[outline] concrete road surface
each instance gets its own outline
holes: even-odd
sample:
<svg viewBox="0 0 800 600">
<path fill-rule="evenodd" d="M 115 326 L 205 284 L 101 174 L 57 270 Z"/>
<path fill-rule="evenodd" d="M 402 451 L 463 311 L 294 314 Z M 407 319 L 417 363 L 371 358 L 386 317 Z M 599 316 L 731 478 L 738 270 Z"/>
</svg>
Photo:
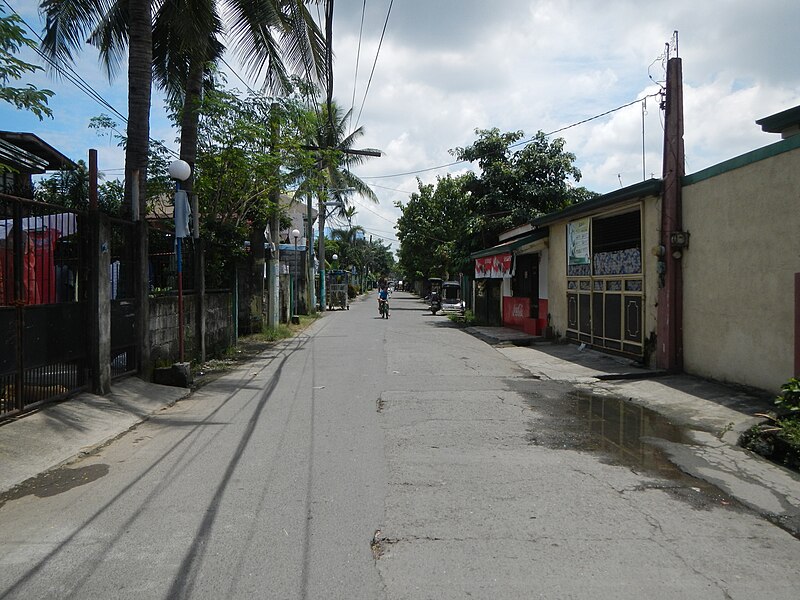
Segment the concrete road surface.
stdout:
<svg viewBox="0 0 800 600">
<path fill-rule="evenodd" d="M 0 598 L 94 598 L 459 599 L 465 598 L 708 599 L 798 599 L 800 540 L 704 482 L 685 475 L 662 456 L 657 444 L 692 444 L 692 436 L 638 407 L 577 393 L 569 382 L 535 378 L 499 351 L 427 311 L 417 297 L 395 293 L 389 320 L 379 319 L 375 297 L 352 303 L 351 310 L 328 313 L 298 338 L 277 345 L 255 362 L 207 385 L 95 453 L 54 472 L 0 507 Z"/>
</svg>

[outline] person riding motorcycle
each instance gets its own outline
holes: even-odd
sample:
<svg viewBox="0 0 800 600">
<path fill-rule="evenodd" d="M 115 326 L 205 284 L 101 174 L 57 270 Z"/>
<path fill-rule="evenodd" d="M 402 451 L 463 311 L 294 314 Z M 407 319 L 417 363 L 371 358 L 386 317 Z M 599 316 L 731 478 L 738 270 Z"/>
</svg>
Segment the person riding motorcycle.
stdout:
<svg viewBox="0 0 800 600">
<path fill-rule="evenodd" d="M 380 289 L 378 293 L 378 310 L 381 315 L 381 302 L 387 302 L 387 316 L 388 314 L 388 305 L 389 293 L 387 288 L 384 284 Z"/>
</svg>

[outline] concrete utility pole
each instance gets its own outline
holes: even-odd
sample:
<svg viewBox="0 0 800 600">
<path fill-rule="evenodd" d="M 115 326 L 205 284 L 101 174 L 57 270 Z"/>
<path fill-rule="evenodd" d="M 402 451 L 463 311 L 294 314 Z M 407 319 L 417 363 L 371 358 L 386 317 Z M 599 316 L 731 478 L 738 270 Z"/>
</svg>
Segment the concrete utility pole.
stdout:
<svg viewBox="0 0 800 600">
<path fill-rule="evenodd" d="M 267 265 L 268 293 L 267 322 L 268 328 L 275 329 L 279 325 L 280 319 L 279 305 L 280 301 L 280 253 L 279 246 L 280 224 L 279 215 L 280 191 L 276 188 L 270 192 L 270 198 L 274 211 L 269 221 L 269 239 L 271 252 L 268 252 Z M 276 154 L 279 136 L 279 123 L 276 117 L 277 104 L 273 104 L 271 108 L 270 123 L 270 151 Z M 276 177 L 278 169 L 276 162 Z"/>
<path fill-rule="evenodd" d="M 683 308 L 682 287 L 682 256 L 688 245 L 688 234 L 682 231 L 682 180 L 684 173 L 684 130 L 682 84 L 682 66 L 680 58 L 676 57 L 668 60 L 667 69 L 665 109 L 665 133 L 663 155 L 663 176 L 661 227 L 661 244 L 664 250 L 663 260 L 664 278 L 658 294 L 657 323 L 657 347 L 656 358 L 658 366 L 672 372 L 680 371 L 683 366 L 682 316 Z"/>
</svg>

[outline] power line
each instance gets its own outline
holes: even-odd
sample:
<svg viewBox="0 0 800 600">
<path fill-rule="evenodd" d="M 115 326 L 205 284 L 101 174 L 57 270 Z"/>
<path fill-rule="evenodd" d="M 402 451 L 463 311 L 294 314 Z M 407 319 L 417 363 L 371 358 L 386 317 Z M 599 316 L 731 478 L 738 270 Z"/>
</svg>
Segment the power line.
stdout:
<svg viewBox="0 0 800 600">
<path fill-rule="evenodd" d="M 111 111 L 127 125 L 128 120 L 127 117 L 117 109 L 96 90 L 69 64 L 61 65 L 57 63 L 43 52 L 39 47 L 34 46 L 33 49 L 39 57 L 49 64 L 59 75 L 71 83 L 81 91 L 103 107 Z M 32 26 L 9 4 L 8 0 L 2 0 L 5 5 L 15 14 L 30 32 L 42 43 L 42 38 Z M 158 140 L 149 137 L 149 141 L 162 147 L 173 156 L 178 157 L 179 154 Z"/>
<path fill-rule="evenodd" d="M 354 77 L 353 90 L 350 113 L 350 124 L 352 127 L 352 114 L 354 110 L 355 101 L 357 85 L 358 71 L 360 60 L 361 45 L 363 36 L 363 30 L 366 6 L 366 0 L 363 0 L 361 20 L 360 26 L 356 60 Z"/>
<path fill-rule="evenodd" d="M 395 222 L 371 209 L 367 206 L 361 202 L 360 202 L 355 198 L 353 198 L 354 202 L 369 212 L 390 223 L 394 224 Z"/>
<path fill-rule="evenodd" d="M 379 185 L 375 184 L 370 184 L 370 187 L 378 188 L 402 193 L 407 194 L 411 194 L 416 192 L 397 189 Z"/>
<path fill-rule="evenodd" d="M 547 137 L 608 115 L 625 108 L 643 101 L 648 98 L 660 96 L 661 92 L 656 92 L 630 102 L 599 114 L 568 125 L 544 134 Z M 361 179 L 380 179 L 411 175 L 432 171 L 470 162 L 471 161 L 455 161 L 441 165 L 422 169 L 380 176 L 365 176 Z M 509 147 L 514 147 L 531 142 L 534 138 L 530 138 L 509 145 Z"/>
<path fill-rule="evenodd" d="M 384 37 L 387 27 L 393 4 L 393 0 L 391 0 L 389 6 L 381 35 L 370 75 L 368 81 L 357 119 L 356 120 L 356 129 L 358 125 L 370 87 L 375 70 Z"/>
</svg>

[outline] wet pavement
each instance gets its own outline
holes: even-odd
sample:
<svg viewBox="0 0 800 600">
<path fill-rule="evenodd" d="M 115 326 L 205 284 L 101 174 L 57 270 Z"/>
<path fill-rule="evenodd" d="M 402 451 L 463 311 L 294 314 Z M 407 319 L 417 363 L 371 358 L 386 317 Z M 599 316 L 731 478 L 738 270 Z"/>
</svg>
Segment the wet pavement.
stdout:
<svg viewBox="0 0 800 600">
<path fill-rule="evenodd" d="M 528 443 L 552 449 L 575 450 L 599 455 L 605 464 L 626 466 L 635 473 L 662 479 L 660 483 L 648 484 L 648 489 L 662 490 L 698 509 L 721 506 L 734 510 L 748 510 L 745 506 L 707 481 L 690 475 L 677 466 L 659 446 L 660 442 L 693 445 L 692 430 L 677 425 L 657 412 L 622 398 L 575 389 L 572 384 L 561 382 L 545 383 L 514 379 L 507 383 L 524 397 L 536 416 L 529 423 Z M 800 530 L 787 527 L 796 536 Z"/>
<path fill-rule="evenodd" d="M 697 506 L 705 502 L 732 507 L 747 507 L 800 538 L 800 475 L 742 449 L 737 443 L 742 433 L 762 419 L 755 414 L 770 411 L 772 396 L 761 391 L 726 385 L 687 375 L 669 375 L 644 369 L 632 361 L 568 344 L 535 344 L 527 348 L 501 342 L 495 348 L 529 372 L 529 377 L 515 380 L 512 387 L 525 395 L 531 405 L 539 407 L 549 422 L 538 424 L 531 442 L 554 448 L 562 447 L 602 454 L 606 460 L 677 482 L 670 491 Z"/>
</svg>

